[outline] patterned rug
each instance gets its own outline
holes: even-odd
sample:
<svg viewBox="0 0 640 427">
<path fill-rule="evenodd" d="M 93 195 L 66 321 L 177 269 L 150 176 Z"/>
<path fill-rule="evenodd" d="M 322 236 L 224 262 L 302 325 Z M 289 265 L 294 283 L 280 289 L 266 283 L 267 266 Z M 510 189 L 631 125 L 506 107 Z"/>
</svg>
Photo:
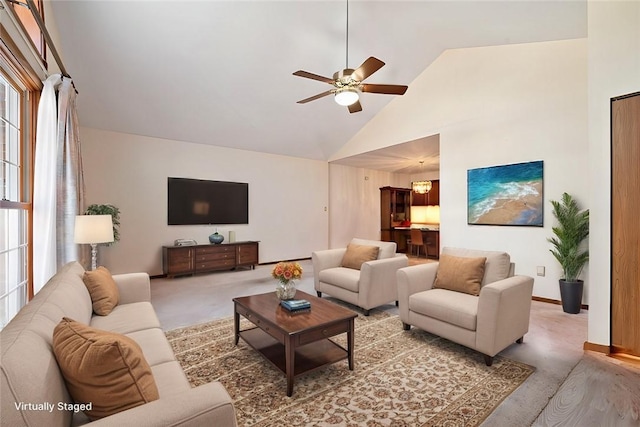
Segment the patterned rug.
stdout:
<svg viewBox="0 0 640 427">
<path fill-rule="evenodd" d="M 345 360 L 295 378 L 293 397 L 286 397 L 286 376 L 241 340 L 236 347 L 233 342 L 233 319 L 229 318 L 167 332 L 167 336 L 192 386 L 219 380 L 233 398 L 239 426 L 477 426 L 535 370 L 531 367 L 496 355 L 492 367 L 487 367 L 479 353 L 414 328 L 405 332 L 398 317 L 381 311 L 372 310 L 370 316 L 359 315 L 355 322 L 355 370 L 350 372 Z M 346 333 L 332 339 L 346 348 Z M 252 327 L 244 318 L 240 329 Z"/>
</svg>

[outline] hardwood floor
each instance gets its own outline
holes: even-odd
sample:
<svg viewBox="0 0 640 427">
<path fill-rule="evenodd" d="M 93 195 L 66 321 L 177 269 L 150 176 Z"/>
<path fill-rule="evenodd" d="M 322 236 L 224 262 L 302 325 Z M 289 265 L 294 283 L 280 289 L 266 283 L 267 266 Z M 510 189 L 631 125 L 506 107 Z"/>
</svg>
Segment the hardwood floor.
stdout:
<svg viewBox="0 0 640 427">
<path fill-rule="evenodd" d="M 550 426 L 599 426 L 634 427 L 640 426 L 640 369 L 633 366 L 601 354 L 587 352 L 563 383 L 558 391 L 534 423 L 535 427 Z"/>
<path fill-rule="evenodd" d="M 583 351 L 583 345 L 587 338 L 587 314 L 585 310 L 575 315 L 564 313 L 559 305 L 533 300 L 529 332 L 525 335 L 523 344 L 513 344 L 498 355 L 532 365 L 537 369 L 523 385 L 511 394 L 484 422 L 482 426 L 626 426 L 630 425 L 639 426 L 640 396 L 638 369 L 617 360 Z M 153 279 L 151 283 L 152 302 L 164 329 L 169 330 L 233 315 L 232 297 L 275 291 L 275 280 L 270 276 L 272 265 L 259 265 L 255 269 L 207 274 L 169 279 L 163 278 Z M 302 260 L 301 264 L 304 270 L 303 278 L 296 287 L 308 293 L 314 293 L 311 260 Z M 399 312 L 394 303 L 379 307 L 395 315 Z M 410 260 L 410 264 L 425 262 L 424 258 Z"/>
</svg>

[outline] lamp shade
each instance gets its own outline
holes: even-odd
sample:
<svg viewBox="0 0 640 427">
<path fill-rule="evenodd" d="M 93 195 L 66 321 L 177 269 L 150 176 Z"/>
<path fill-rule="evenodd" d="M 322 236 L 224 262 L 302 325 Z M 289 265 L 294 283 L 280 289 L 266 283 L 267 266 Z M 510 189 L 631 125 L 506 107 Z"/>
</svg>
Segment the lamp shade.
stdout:
<svg viewBox="0 0 640 427">
<path fill-rule="evenodd" d="M 78 244 L 87 244 L 108 243 L 114 241 L 112 215 L 77 215 L 75 221 L 74 238 L 74 242 Z"/>
</svg>

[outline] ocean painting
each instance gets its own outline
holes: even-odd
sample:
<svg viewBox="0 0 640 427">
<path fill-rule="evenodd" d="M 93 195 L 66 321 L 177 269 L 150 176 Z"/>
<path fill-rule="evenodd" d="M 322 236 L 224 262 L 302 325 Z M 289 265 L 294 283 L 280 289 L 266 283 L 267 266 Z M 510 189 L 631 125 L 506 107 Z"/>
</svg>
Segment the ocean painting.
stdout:
<svg viewBox="0 0 640 427">
<path fill-rule="evenodd" d="M 468 224 L 483 225 L 543 226 L 543 161 L 530 162 L 474 169 L 467 170 L 468 202 Z"/>
</svg>

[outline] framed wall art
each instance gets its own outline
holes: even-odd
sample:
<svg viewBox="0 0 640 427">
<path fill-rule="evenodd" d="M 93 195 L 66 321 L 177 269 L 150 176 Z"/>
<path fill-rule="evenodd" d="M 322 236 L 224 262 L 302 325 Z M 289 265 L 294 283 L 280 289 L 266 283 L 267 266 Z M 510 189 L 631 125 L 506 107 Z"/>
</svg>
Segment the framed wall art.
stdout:
<svg viewBox="0 0 640 427">
<path fill-rule="evenodd" d="M 534 161 L 530 162 L 471 169 L 467 171 L 467 186 L 468 224 L 475 225 L 499 225 L 522 226 L 543 226 L 543 161 Z"/>
</svg>

